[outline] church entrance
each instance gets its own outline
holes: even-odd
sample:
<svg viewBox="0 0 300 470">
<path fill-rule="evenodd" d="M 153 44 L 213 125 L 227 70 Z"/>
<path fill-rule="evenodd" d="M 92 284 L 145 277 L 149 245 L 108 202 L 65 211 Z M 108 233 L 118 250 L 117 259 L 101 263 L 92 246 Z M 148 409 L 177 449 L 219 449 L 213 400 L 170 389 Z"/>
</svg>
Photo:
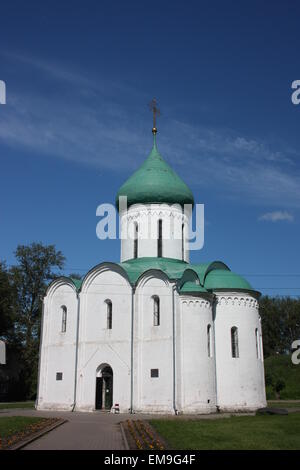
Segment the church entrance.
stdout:
<svg viewBox="0 0 300 470">
<path fill-rule="evenodd" d="M 110 410 L 112 406 L 113 402 L 113 371 L 109 365 L 104 365 L 97 369 L 96 384 L 96 399 L 95 406 L 96 410 Z"/>
</svg>

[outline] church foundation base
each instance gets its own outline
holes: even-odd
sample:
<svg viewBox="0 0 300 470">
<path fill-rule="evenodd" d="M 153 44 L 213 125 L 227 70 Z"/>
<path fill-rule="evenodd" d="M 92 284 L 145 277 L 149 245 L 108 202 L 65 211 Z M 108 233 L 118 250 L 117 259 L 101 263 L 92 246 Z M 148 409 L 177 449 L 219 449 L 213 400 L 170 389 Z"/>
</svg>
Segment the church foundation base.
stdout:
<svg viewBox="0 0 300 470">
<path fill-rule="evenodd" d="M 255 405 L 220 405 L 218 408 L 221 413 L 251 413 L 255 412 L 260 408 L 266 407 L 267 403 L 266 402 L 262 402 Z"/>
<path fill-rule="evenodd" d="M 41 411 L 45 410 L 46 411 L 72 411 L 73 407 L 73 404 L 67 404 L 41 403 L 42 404 L 38 404 L 35 406 L 36 410 Z"/>
</svg>

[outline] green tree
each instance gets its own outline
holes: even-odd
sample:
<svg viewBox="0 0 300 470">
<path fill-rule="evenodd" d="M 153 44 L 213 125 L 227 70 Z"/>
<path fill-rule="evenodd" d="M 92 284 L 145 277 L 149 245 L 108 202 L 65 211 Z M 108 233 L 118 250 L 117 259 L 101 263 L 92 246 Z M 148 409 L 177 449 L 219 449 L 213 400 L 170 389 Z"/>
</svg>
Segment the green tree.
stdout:
<svg viewBox="0 0 300 470">
<path fill-rule="evenodd" d="M 293 299 L 289 297 L 286 297 L 281 299 L 280 305 L 281 309 L 280 308 L 283 322 L 282 335 L 282 345 L 285 353 L 290 352 L 293 341 L 300 339 L 300 299 Z"/>
<path fill-rule="evenodd" d="M 260 298 L 260 313 L 262 321 L 263 346 L 264 352 L 264 356 L 266 357 L 280 353 L 282 349 L 281 341 L 282 341 L 281 335 L 282 329 L 282 320 L 280 316 L 280 312 L 275 298 L 271 298 L 267 296 Z"/>
<path fill-rule="evenodd" d="M 40 243 L 33 243 L 29 246 L 19 245 L 17 248 L 15 254 L 18 264 L 12 267 L 10 271 L 12 281 L 15 292 L 15 323 L 14 327 L 15 333 L 14 341 L 21 354 L 20 358 L 22 362 L 21 369 L 25 398 L 31 398 L 36 394 L 38 359 L 42 304 L 42 299 L 45 293 L 46 285 L 57 276 L 56 270 L 63 268 L 65 259 L 62 253 L 56 250 L 54 245 L 45 246 Z"/>
<path fill-rule="evenodd" d="M 277 298 L 273 298 L 266 296 L 261 298 L 260 303 L 260 313 L 262 320 L 262 326 L 264 350 L 264 356 L 266 357 L 277 354 L 286 354 L 290 352 L 292 342 L 300 337 L 300 299 L 293 299 L 289 297 Z"/>
<path fill-rule="evenodd" d="M 285 380 L 279 379 L 278 379 L 275 384 L 275 388 L 274 386 L 276 392 L 277 398 L 280 399 L 280 394 L 282 390 L 286 387 L 286 385 L 284 381 Z"/>
<path fill-rule="evenodd" d="M 7 343 L 13 334 L 14 324 L 14 319 L 13 300 L 14 298 L 12 285 L 10 281 L 10 276 L 5 264 L 3 261 L 0 261 L 0 338 L 4 339 Z"/>
</svg>

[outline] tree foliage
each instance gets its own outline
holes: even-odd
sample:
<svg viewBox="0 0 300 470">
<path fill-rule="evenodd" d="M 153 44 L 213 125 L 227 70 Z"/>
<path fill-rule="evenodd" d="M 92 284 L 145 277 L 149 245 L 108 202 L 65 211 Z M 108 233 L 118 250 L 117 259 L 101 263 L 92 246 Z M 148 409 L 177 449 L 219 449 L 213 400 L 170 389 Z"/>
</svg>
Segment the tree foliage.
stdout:
<svg viewBox="0 0 300 470">
<path fill-rule="evenodd" d="M 63 268 L 65 259 L 62 253 L 56 250 L 54 245 L 45 246 L 40 243 L 33 243 L 29 246 L 19 245 L 16 250 L 15 255 L 17 260 L 17 264 L 11 268 L 10 273 L 11 282 L 13 286 L 15 298 L 14 305 L 14 348 L 19 351 L 22 364 L 21 371 L 21 375 L 23 382 L 25 398 L 30 398 L 34 395 L 36 391 L 38 360 L 40 328 L 41 323 L 42 301 L 47 284 L 57 276 L 56 270 Z"/>
<path fill-rule="evenodd" d="M 82 279 L 82 275 L 81 275 L 77 273 L 70 273 L 68 277 L 69 277 L 73 279 L 80 280 Z"/>
<path fill-rule="evenodd" d="M 13 301 L 14 297 L 12 284 L 10 279 L 10 275 L 6 267 L 5 263 L 0 261 L 0 338 L 4 339 L 7 342 L 9 338 L 13 335 L 14 323 L 14 316 Z"/>
<path fill-rule="evenodd" d="M 300 338 L 300 299 L 293 299 L 289 297 L 273 298 L 266 296 L 261 298 L 260 303 L 260 313 L 262 320 L 262 327 L 264 351 L 264 356 L 266 357 L 278 354 L 286 354 L 291 352 L 291 346 L 293 341 Z"/>
</svg>

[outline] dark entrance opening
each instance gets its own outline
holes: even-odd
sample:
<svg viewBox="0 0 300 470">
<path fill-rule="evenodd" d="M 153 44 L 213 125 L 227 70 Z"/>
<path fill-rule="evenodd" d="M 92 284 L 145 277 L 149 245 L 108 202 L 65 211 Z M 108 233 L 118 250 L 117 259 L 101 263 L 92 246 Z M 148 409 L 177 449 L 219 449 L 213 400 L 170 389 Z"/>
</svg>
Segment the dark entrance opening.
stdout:
<svg viewBox="0 0 300 470">
<path fill-rule="evenodd" d="M 98 409 L 102 409 L 102 397 L 103 381 L 102 377 L 97 377 L 96 380 L 96 404 L 95 408 Z"/>
<path fill-rule="evenodd" d="M 105 366 L 98 371 L 96 379 L 96 399 L 95 408 L 98 410 L 110 410 L 113 404 L 113 372 L 110 366 Z"/>
</svg>

